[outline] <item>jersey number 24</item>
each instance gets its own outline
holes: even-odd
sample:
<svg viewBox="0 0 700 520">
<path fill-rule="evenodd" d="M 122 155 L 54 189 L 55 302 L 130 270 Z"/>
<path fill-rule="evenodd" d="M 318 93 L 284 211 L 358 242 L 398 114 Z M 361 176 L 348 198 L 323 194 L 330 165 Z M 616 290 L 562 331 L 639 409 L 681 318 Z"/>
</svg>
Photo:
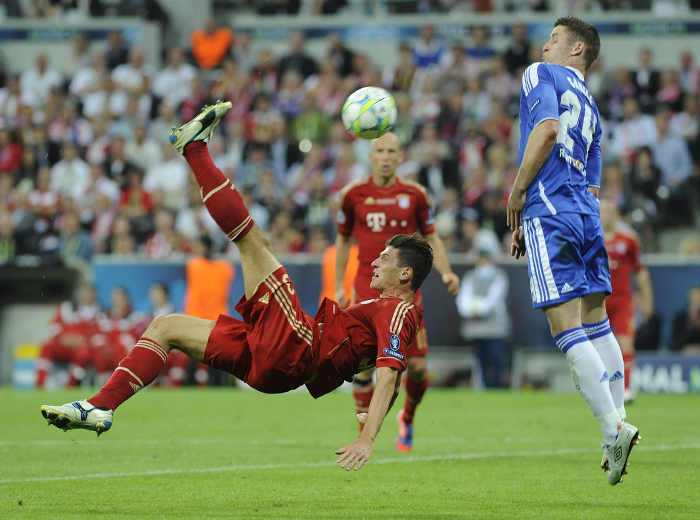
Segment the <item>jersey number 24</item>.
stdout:
<svg viewBox="0 0 700 520">
<path fill-rule="evenodd" d="M 559 129 L 557 137 L 557 143 L 562 144 L 570 154 L 574 154 L 574 140 L 570 134 L 570 129 L 579 127 L 579 123 L 581 112 L 581 102 L 579 97 L 576 93 L 569 89 L 562 94 L 560 101 L 560 106 L 567 108 L 560 116 L 559 121 Z M 593 113 L 592 107 L 584 102 L 583 124 L 582 122 L 581 132 L 586 145 L 586 158 L 591 144 L 593 140 L 593 133 L 598 120 Z"/>
</svg>

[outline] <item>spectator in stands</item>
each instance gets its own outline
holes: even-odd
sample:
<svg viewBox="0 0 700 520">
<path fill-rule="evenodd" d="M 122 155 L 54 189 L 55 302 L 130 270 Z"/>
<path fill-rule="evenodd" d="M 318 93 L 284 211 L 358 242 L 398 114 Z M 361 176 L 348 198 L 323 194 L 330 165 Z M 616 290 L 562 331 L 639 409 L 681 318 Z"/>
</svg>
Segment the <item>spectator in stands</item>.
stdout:
<svg viewBox="0 0 700 520">
<path fill-rule="evenodd" d="M 657 107 L 663 106 L 668 108 L 672 114 L 680 112 L 683 107 L 683 94 L 679 78 L 675 70 L 671 69 L 665 69 L 661 72 L 659 89 L 656 94 L 655 99 L 655 103 Z"/>
<path fill-rule="evenodd" d="M 198 67 L 204 70 L 210 70 L 219 66 L 224 58 L 229 54 L 233 40 L 233 32 L 227 27 L 220 26 L 216 17 L 211 16 L 207 21 L 204 27 L 193 32 L 190 37 L 191 51 Z"/>
<path fill-rule="evenodd" d="M 474 346 L 481 365 L 482 381 L 487 388 L 498 388 L 503 386 L 503 371 L 505 359 L 505 339 L 510 331 L 510 320 L 506 304 L 509 288 L 509 282 L 505 271 L 496 265 L 495 261 L 501 249 L 492 244 L 478 243 L 478 255 L 475 268 L 464 275 L 456 301 L 458 312 L 463 319 L 461 329 L 462 338 L 469 344 Z"/>
<path fill-rule="evenodd" d="M 668 205 L 670 222 L 684 225 L 691 225 L 693 216 L 688 191 L 688 182 L 691 174 L 692 160 L 685 141 L 679 136 L 669 130 L 669 113 L 668 109 L 663 108 L 657 111 L 655 118 L 658 136 L 653 148 L 655 164 L 659 167 L 661 174 L 661 184 L 668 189 L 669 196 Z"/>
<path fill-rule="evenodd" d="M 159 210 L 154 214 L 155 231 L 146 241 L 144 248 L 144 253 L 148 258 L 157 259 L 162 259 L 166 258 L 175 252 L 181 252 L 185 249 L 182 238 L 174 229 L 174 218 L 172 213 L 166 210 Z"/>
<path fill-rule="evenodd" d="M 521 23 L 516 23 L 510 27 L 510 43 L 504 55 L 505 66 L 509 73 L 515 76 L 516 71 L 522 68 L 525 68 L 530 65 L 530 57 L 529 59 L 531 45 L 527 33 L 527 26 Z"/>
<path fill-rule="evenodd" d="M 215 134 L 210 139 L 208 145 L 209 153 L 214 163 L 224 174 L 228 179 L 235 180 L 235 172 L 236 166 L 234 162 L 226 152 L 225 148 L 226 144 L 223 138 L 220 134 Z M 185 182 L 187 183 L 189 172 L 189 170 L 185 161 L 181 161 L 180 165 L 184 163 L 187 174 L 185 177 Z M 166 143 L 165 147 L 170 146 L 171 149 L 173 147 Z"/>
<path fill-rule="evenodd" d="M 177 127 L 181 122 L 181 121 L 176 112 L 176 108 L 166 103 L 162 102 L 158 104 L 158 116 L 148 124 L 148 136 L 154 139 L 164 141 L 172 130 L 173 126 Z"/>
<path fill-rule="evenodd" d="M 65 265 L 72 265 L 77 261 L 89 262 L 93 254 L 94 250 L 90 233 L 82 228 L 77 212 L 69 211 L 63 214 L 61 219 L 57 254 Z M 44 251 L 48 254 L 52 251 Z"/>
<path fill-rule="evenodd" d="M 17 253 L 17 242 L 15 238 L 15 232 L 11 213 L 0 206 L 0 266 L 11 264 L 14 260 Z"/>
<path fill-rule="evenodd" d="M 60 304 L 49 327 L 51 336 L 42 346 L 40 356 L 37 362 L 37 388 L 44 388 L 55 363 L 68 363 L 68 380 L 66 386 L 70 387 L 78 385 L 86 375 L 85 370 L 91 361 L 90 342 L 96 331 L 96 319 L 100 309 L 94 286 L 90 284 L 84 284 L 79 288 L 76 301 L 66 301 Z"/>
<path fill-rule="evenodd" d="M 688 291 L 686 309 L 676 314 L 674 318 L 673 327 L 673 332 L 670 345 L 671 349 L 681 351 L 692 354 L 700 354 L 700 286 L 695 286 Z"/>
<path fill-rule="evenodd" d="M 425 25 L 420 28 L 420 38 L 414 43 L 413 50 L 413 56 L 415 65 L 419 71 L 433 70 L 437 69 L 447 57 L 447 49 L 444 44 L 437 39 L 435 28 L 431 25 Z"/>
<path fill-rule="evenodd" d="M 493 64 L 492 60 L 497 54 L 490 42 L 490 30 L 487 26 L 479 25 L 471 27 L 471 35 L 472 45 L 467 48 L 467 56 L 476 61 L 481 73 L 490 73 Z"/>
<path fill-rule="evenodd" d="M 110 30 L 107 36 L 107 48 L 104 55 L 107 69 L 111 71 L 120 65 L 127 63 L 129 55 L 129 50 L 124 41 L 122 31 L 114 28 L 114 30 Z"/>
<path fill-rule="evenodd" d="M 48 103 L 52 88 L 60 88 L 63 84 L 63 77 L 57 70 L 50 68 L 48 56 L 43 53 L 39 53 L 36 57 L 35 67 L 27 69 L 20 75 L 20 84 L 23 102 L 33 107 L 38 107 Z"/>
<path fill-rule="evenodd" d="M 155 68 L 145 63 L 145 58 L 143 50 L 138 47 L 132 47 L 129 51 L 129 57 L 127 63 L 119 65 L 112 71 L 111 76 L 117 90 L 121 90 L 128 95 L 140 95 L 144 93 L 144 78 L 146 77 L 152 80 L 155 74 Z"/>
<path fill-rule="evenodd" d="M 90 182 L 90 167 L 78 154 L 76 146 L 72 143 L 64 143 L 61 150 L 61 160 L 55 164 L 51 170 L 51 180 L 50 187 L 61 195 L 76 197 L 85 192 Z"/>
<path fill-rule="evenodd" d="M 264 93 L 272 96 L 276 92 L 279 75 L 279 69 L 277 63 L 269 49 L 262 49 L 259 55 L 258 60 L 250 72 L 250 75 L 253 89 L 257 92 Z"/>
<path fill-rule="evenodd" d="M 132 219 L 141 219 L 151 214 L 154 209 L 153 202 L 150 193 L 145 190 L 142 185 L 143 173 L 137 166 L 130 166 L 126 173 L 128 185 L 122 191 L 120 202 L 120 211 Z"/>
<path fill-rule="evenodd" d="M 79 70 L 90 65 L 91 61 L 90 48 L 90 40 L 88 34 L 85 32 L 79 32 L 72 38 L 72 54 L 65 63 L 63 72 L 66 78 L 72 78 L 78 70 Z"/>
<path fill-rule="evenodd" d="M 211 100 L 210 94 L 201 78 L 198 74 L 192 80 L 191 95 L 184 100 L 180 108 L 180 115 L 181 119 L 186 121 L 195 117 L 204 105 L 208 104 Z"/>
<path fill-rule="evenodd" d="M 99 217 L 98 212 L 96 209 L 97 201 L 102 197 L 106 197 L 108 202 L 108 207 L 117 206 L 121 195 L 121 191 L 117 183 L 107 177 L 103 164 L 99 163 L 90 163 L 90 181 L 85 191 L 76 197 L 76 204 L 82 214 L 88 215 L 90 220 Z"/>
<path fill-rule="evenodd" d="M 304 47 L 305 43 L 304 34 L 300 31 L 291 31 L 289 38 L 289 54 L 288 54 L 279 59 L 279 77 L 283 77 L 287 71 L 293 70 L 299 73 L 305 79 L 318 72 L 318 65 L 314 59 L 306 54 Z"/>
<path fill-rule="evenodd" d="M 686 95 L 693 96 L 700 94 L 700 71 L 694 62 L 692 50 L 686 49 L 679 54 L 680 61 L 680 65 L 678 72 L 682 89 Z"/>
<path fill-rule="evenodd" d="M 249 188 L 254 189 L 259 181 L 264 170 L 273 170 L 273 165 L 270 159 L 269 152 L 270 154 L 269 146 L 264 143 L 252 142 L 248 150 L 246 158 L 237 170 L 237 180 L 243 188 Z M 281 183 L 285 179 L 279 179 Z"/>
<path fill-rule="evenodd" d="M 421 83 L 420 91 L 415 93 L 412 100 L 412 115 L 414 119 L 418 124 L 435 123 L 440 113 L 440 96 L 437 89 L 437 77 L 432 75 L 425 75 Z"/>
<path fill-rule="evenodd" d="M 504 59 L 497 54 L 491 59 L 492 65 L 491 69 L 484 82 L 484 87 L 491 97 L 499 101 L 499 104 L 505 106 L 516 94 L 519 95 L 521 82 L 515 80 L 511 74 L 507 71 Z"/>
<path fill-rule="evenodd" d="M 94 139 L 93 130 L 92 126 L 88 120 L 78 114 L 77 108 L 74 102 L 70 100 L 65 100 L 62 104 L 60 111 L 48 122 L 47 133 L 49 141 L 56 144 L 59 148 L 65 143 L 69 142 L 77 146 L 79 151 L 83 151 Z"/>
<path fill-rule="evenodd" d="M 416 76 L 417 69 L 412 48 L 408 43 L 400 42 L 398 49 L 398 57 L 397 64 L 393 66 L 385 67 L 382 76 L 382 84 L 391 90 L 395 96 L 398 91 L 409 92 Z"/>
<path fill-rule="evenodd" d="M 84 155 L 87 162 L 90 163 L 105 163 L 111 144 L 112 139 L 107 133 L 106 120 L 101 117 L 96 117 L 91 120 L 93 137 L 91 141 L 86 146 Z"/>
<path fill-rule="evenodd" d="M 27 103 L 24 99 L 20 85 L 20 77 L 15 75 L 8 76 L 6 84 L 0 88 L 0 125 L 14 128 L 18 125 L 22 106 Z"/>
<path fill-rule="evenodd" d="M 491 117 L 491 110 L 492 106 L 489 94 L 484 89 L 480 78 L 478 75 L 467 80 L 466 87 L 463 97 L 463 108 L 468 119 L 473 119 L 481 124 Z"/>
<path fill-rule="evenodd" d="M 272 105 L 272 99 L 267 95 L 261 92 L 257 97 L 253 104 L 254 109 L 246 116 L 246 128 L 247 138 L 251 141 L 268 144 L 270 143 L 274 134 L 273 127 L 284 119 L 282 116 Z"/>
<path fill-rule="evenodd" d="M 623 105 L 625 100 L 634 97 L 636 87 L 632 79 L 633 74 L 624 67 L 618 66 L 603 88 L 603 102 L 601 108 L 601 113 L 604 117 L 613 121 L 619 121 L 623 119 Z"/>
<path fill-rule="evenodd" d="M 632 97 L 628 97 L 624 99 L 622 106 L 622 120 L 613 130 L 611 140 L 609 144 L 608 151 L 612 157 L 616 158 L 626 163 L 630 162 L 634 158 L 635 150 L 642 146 L 654 147 L 658 139 L 658 130 L 653 117 L 647 114 L 641 113 L 639 109 L 639 105 L 636 99 Z"/>
<path fill-rule="evenodd" d="M 640 201 L 632 206 L 644 208 L 648 214 L 655 214 L 658 208 L 658 191 L 661 181 L 661 172 L 654 162 L 654 158 L 652 150 L 647 146 L 642 146 L 637 151 L 630 173 L 630 185 L 632 198 Z"/>
<path fill-rule="evenodd" d="M 670 130 L 675 133 L 683 137 L 687 144 L 694 163 L 700 164 L 700 101 L 697 95 L 687 95 L 685 98 L 683 111 L 672 116 L 670 122 Z"/>
<path fill-rule="evenodd" d="M 0 5 L 0 9 L 4 15 L 3 18 L 20 18 L 24 16 L 20 0 L 3 0 L 2 5 Z"/>
<path fill-rule="evenodd" d="M 15 132 L 7 128 L 0 128 L 0 174 L 7 174 L 12 175 L 16 174 L 20 167 L 22 159 L 23 149 L 22 143 L 19 141 Z"/>
<path fill-rule="evenodd" d="M 293 139 L 299 142 L 306 140 L 312 143 L 319 144 L 324 142 L 327 137 L 330 125 L 329 119 L 316 106 L 316 96 L 312 93 L 307 93 L 304 97 L 301 106 L 301 111 L 297 117 L 293 120 L 290 126 L 290 133 Z"/>
<path fill-rule="evenodd" d="M 124 137 L 117 136 L 112 139 L 104 165 L 107 172 L 108 176 L 118 184 L 122 190 L 128 185 L 128 170 L 134 166 L 126 158 L 124 153 L 125 143 Z"/>
<path fill-rule="evenodd" d="M 164 141 L 159 142 L 147 135 L 145 123 L 139 122 L 134 129 L 133 137 L 125 142 L 124 153 L 127 161 L 137 166 L 143 171 L 148 171 L 150 168 L 163 163 L 163 151 L 162 142 Z"/>
<path fill-rule="evenodd" d="M 252 37 L 250 31 L 245 31 L 237 31 L 234 37 L 234 42 L 232 50 L 232 55 L 241 71 L 247 74 L 249 74 L 259 61 L 259 53 L 252 43 Z"/>
<path fill-rule="evenodd" d="M 239 118 L 245 118 L 249 111 L 253 100 L 253 95 L 250 85 L 250 80 L 249 75 L 239 69 L 237 63 L 233 57 L 227 57 L 223 60 L 221 69 L 218 73 L 211 87 L 211 99 L 225 99 L 231 102 L 233 106 L 226 116 L 227 121 Z"/>
<path fill-rule="evenodd" d="M 289 71 L 282 77 L 279 91 L 277 93 L 274 104 L 275 108 L 286 118 L 291 119 L 295 118 L 301 110 L 302 104 L 306 91 L 302 84 L 302 75 L 295 71 Z"/>
<path fill-rule="evenodd" d="M 353 51 L 348 48 L 343 41 L 341 34 L 337 31 L 333 31 L 327 35 L 328 53 L 328 59 L 332 60 L 336 72 L 343 78 L 349 76 L 352 71 L 352 64 L 354 56 Z"/>
<path fill-rule="evenodd" d="M 185 99 L 191 95 L 192 78 L 197 74 L 195 67 L 185 62 L 183 52 L 179 47 L 171 47 L 168 51 L 168 65 L 157 73 L 154 78 L 153 85 L 153 92 L 160 98 L 161 102 L 165 103 L 173 107 L 178 107 Z"/>
<path fill-rule="evenodd" d="M 660 86 L 660 72 L 652 65 L 653 55 L 651 49 L 644 47 L 639 50 L 639 63 L 636 69 L 632 71 L 632 75 L 635 87 L 635 95 L 642 113 L 650 114 L 654 112 L 656 106 L 655 99 Z"/>
</svg>

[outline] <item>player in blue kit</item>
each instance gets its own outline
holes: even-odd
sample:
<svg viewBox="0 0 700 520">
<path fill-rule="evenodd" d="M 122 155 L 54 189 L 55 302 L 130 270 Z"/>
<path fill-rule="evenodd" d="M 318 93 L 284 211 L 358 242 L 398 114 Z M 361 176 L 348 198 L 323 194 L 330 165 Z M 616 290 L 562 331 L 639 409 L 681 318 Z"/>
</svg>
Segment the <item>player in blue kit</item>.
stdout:
<svg viewBox="0 0 700 520">
<path fill-rule="evenodd" d="M 519 170 L 508 203 L 508 225 L 514 230 L 511 254 L 518 258 L 527 252 L 528 267 L 533 307 L 542 309 L 547 317 L 555 344 L 565 355 L 570 367 L 573 380 L 599 424 L 604 437 L 602 468 L 608 472 L 608 481 L 612 486 L 621 481 L 631 449 L 640 440 L 638 429 L 625 421 L 624 394 L 624 364 L 619 346 L 611 330 L 605 308 L 605 299 L 611 292 L 608 260 L 600 218 L 598 196 L 602 170 L 600 116 L 596 105 L 585 84 L 584 73 L 599 54 L 600 38 L 594 26 L 575 17 L 564 17 L 556 21 L 549 40 L 544 46 L 542 62 L 531 65 L 523 74 L 520 107 L 520 141 L 518 147 Z"/>
</svg>

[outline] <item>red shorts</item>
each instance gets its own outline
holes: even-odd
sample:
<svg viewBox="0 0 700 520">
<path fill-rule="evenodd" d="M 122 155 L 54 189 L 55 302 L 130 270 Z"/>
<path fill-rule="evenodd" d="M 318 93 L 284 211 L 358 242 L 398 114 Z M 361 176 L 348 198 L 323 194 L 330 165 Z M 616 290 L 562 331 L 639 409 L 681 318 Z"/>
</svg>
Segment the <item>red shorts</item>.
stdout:
<svg viewBox="0 0 700 520">
<path fill-rule="evenodd" d="M 620 298 L 608 297 L 606 300 L 606 309 L 612 330 L 615 335 L 623 336 L 634 337 L 636 332 L 636 327 L 633 302 L 632 298 Z"/>
<path fill-rule="evenodd" d="M 253 388 L 264 393 L 283 393 L 297 388 L 312 377 L 315 368 L 312 351 L 315 322 L 301 307 L 292 284 L 284 268 L 280 267 L 261 283 L 252 297 L 247 300 L 244 295 L 236 306 L 236 310 L 242 315 L 243 321 L 221 314 L 209 337 L 204 357 L 204 363 L 215 368 L 225 371 L 244 381 Z"/>
</svg>

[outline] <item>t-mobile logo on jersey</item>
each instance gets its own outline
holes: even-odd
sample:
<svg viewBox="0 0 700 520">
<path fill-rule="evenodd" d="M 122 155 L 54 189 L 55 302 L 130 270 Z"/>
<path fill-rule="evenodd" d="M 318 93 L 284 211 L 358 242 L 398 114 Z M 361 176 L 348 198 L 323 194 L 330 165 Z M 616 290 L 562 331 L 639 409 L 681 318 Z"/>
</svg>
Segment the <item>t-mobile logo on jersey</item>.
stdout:
<svg viewBox="0 0 700 520">
<path fill-rule="evenodd" d="M 381 232 L 386 224 L 386 217 L 385 213 L 368 213 L 366 218 L 368 227 L 374 232 Z"/>
</svg>

